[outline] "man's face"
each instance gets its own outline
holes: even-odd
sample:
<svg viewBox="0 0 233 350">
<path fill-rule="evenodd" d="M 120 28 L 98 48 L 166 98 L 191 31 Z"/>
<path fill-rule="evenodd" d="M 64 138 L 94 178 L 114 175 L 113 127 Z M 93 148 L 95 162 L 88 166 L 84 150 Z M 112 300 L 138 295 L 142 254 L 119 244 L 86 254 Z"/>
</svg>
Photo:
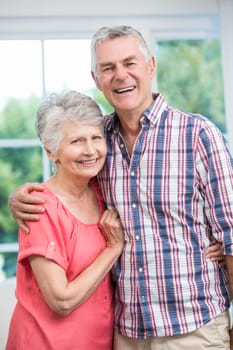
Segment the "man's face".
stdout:
<svg viewBox="0 0 233 350">
<path fill-rule="evenodd" d="M 99 44 L 96 49 L 96 73 L 91 72 L 97 87 L 102 91 L 107 99 L 117 112 L 119 116 L 128 115 L 141 115 L 150 104 L 152 102 L 151 81 L 154 75 L 155 69 L 155 64 L 154 57 L 151 57 L 147 63 L 144 56 L 139 47 L 137 40 L 131 36 L 125 36 L 107 40 Z"/>
</svg>

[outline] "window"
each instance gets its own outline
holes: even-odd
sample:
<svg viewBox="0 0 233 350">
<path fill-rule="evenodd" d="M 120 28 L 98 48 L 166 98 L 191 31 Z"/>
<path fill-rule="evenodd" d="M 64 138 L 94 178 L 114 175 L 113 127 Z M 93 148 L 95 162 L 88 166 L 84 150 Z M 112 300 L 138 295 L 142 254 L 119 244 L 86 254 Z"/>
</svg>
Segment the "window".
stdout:
<svg viewBox="0 0 233 350">
<path fill-rule="evenodd" d="M 223 81 L 221 65 L 221 53 L 219 40 L 162 40 L 157 42 L 155 52 L 157 59 L 157 73 L 158 89 L 165 97 L 168 103 L 178 108 L 189 112 L 202 114 L 214 122 L 221 130 L 225 134 L 226 128 L 224 104 L 224 96 Z"/>
<path fill-rule="evenodd" d="M 52 16 L 45 17 L 45 9 L 30 10 L 26 16 L 21 17 L 21 12 L 15 16 L 2 16 L 1 22 L 0 45 L 0 55 L 1 59 L 0 72 L 0 190 L 0 280 L 15 274 L 17 247 L 17 227 L 7 207 L 8 195 L 16 188 L 27 181 L 43 181 L 50 176 L 50 165 L 35 134 L 34 126 L 35 114 L 42 97 L 53 91 L 58 92 L 64 89 L 73 89 L 84 92 L 94 97 L 105 113 L 113 111 L 100 92 L 96 90 L 90 74 L 90 42 L 87 38 L 100 26 L 122 23 L 122 13 L 109 17 L 109 13 L 98 16 L 93 12 L 91 16 L 82 15 L 76 1 L 73 8 L 68 10 L 69 6 Z M 225 132 L 224 104 L 219 42 L 216 38 L 220 38 L 218 13 L 201 14 L 175 15 L 159 15 L 158 6 L 154 12 L 152 3 L 147 17 L 142 14 L 133 17 L 130 6 L 124 19 L 125 23 L 141 30 L 152 48 L 156 37 L 157 43 L 155 49 L 158 62 L 157 81 L 159 91 L 163 94 L 169 103 L 187 111 L 202 113 L 218 124 L 221 130 Z M 224 34 L 223 39 L 229 38 Z M 28 40 L 14 40 L 25 38 Z"/>
<path fill-rule="evenodd" d="M 96 91 L 90 72 L 90 54 L 89 50 L 90 40 L 0 40 L 0 55 L 1 59 L 0 72 L 0 151 L 0 274 L 0 280 L 15 274 L 17 251 L 17 227 L 12 217 L 7 204 L 9 194 L 16 188 L 26 182 L 40 182 L 46 180 L 50 174 L 50 164 L 37 138 L 34 126 L 36 111 L 43 96 L 51 92 L 60 92 L 68 89 L 72 89 L 87 93 L 96 99 L 103 107 L 104 113 L 108 107 L 100 93 Z"/>
</svg>

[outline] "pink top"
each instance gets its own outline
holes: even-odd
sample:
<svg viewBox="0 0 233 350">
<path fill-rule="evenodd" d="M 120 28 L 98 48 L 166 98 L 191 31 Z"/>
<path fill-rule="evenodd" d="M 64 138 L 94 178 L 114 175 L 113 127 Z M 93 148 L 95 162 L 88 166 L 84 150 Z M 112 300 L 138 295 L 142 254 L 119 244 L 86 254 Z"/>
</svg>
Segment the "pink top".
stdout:
<svg viewBox="0 0 233 350">
<path fill-rule="evenodd" d="M 46 350 L 112 350 L 113 324 L 113 289 L 109 273 L 92 295 L 80 306 L 67 316 L 61 316 L 51 310 L 43 299 L 27 258 L 33 254 L 43 256 L 54 261 L 66 271 L 67 278 L 70 282 L 84 269 L 91 264 L 105 247 L 106 243 L 98 227 L 98 223 L 94 224 L 85 224 L 76 219 L 53 193 L 47 189 L 43 192 L 34 192 L 35 195 L 42 197 L 46 200 L 46 214 L 42 215 L 39 222 L 29 222 L 30 234 L 19 231 L 19 249 L 17 271 L 17 279 L 16 296 L 18 301 L 12 317 L 6 350 L 23 350 L 27 349 Z M 102 198 L 95 183 L 94 187 L 102 213 L 104 209 Z"/>
</svg>

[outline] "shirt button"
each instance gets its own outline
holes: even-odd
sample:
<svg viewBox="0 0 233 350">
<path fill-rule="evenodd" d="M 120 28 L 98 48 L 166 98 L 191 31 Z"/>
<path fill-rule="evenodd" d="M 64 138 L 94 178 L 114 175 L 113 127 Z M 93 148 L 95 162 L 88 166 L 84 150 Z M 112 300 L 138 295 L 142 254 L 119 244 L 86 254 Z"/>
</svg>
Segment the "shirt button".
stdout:
<svg viewBox="0 0 233 350">
<path fill-rule="evenodd" d="M 136 208 L 136 203 L 133 203 L 132 206 L 134 208 Z"/>
<path fill-rule="evenodd" d="M 135 238 L 137 239 L 135 240 L 138 240 L 140 239 L 140 236 L 138 235 L 137 234 Z"/>
<path fill-rule="evenodd" d="M 134 176 L 135 174 L 133 170 L 131 173 L 131 176 Z"/>
<path fill-rule="evenodd" d="M 124 144 L 120 144 L 120 147 L 123 148 L 124 148 Z"/>
<path fill-rule="evenodd" d="M 143 272 L 143 268 L 141 266 L 139 269 L 139 272 Z"/>
</svg>

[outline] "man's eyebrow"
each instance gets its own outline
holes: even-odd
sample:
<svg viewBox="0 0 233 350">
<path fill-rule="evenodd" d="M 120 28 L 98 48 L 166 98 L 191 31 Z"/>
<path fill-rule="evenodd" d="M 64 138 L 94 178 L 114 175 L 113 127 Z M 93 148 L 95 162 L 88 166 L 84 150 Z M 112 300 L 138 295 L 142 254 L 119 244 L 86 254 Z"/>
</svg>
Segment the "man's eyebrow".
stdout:
<svg viewBox="0 0 233 350">
<path fill-rule="evenodd" d="M 101 62 L 97 64 L 101 67 L 110 66 L 108 65 L 112 65 L 115 63 L 111 62 Z"/>
<path fill-rule="evenodd" d="M 101 67 L 113 65 L 116 63 L 110 61 L 108 62 L 101 62 L 97 64 Z M 131 56 L 126 57 L 120 61 L 125 62 L 132 60 L 137 58 L 136 57 L 135 55 L 131 55 Z"/>
<path fill-rule="evenodd" d="M 137 58 L 135 55 L 130 55 L 132 56 L 129 56 L 123 59 L 123 62 L 133 60 Z"/>
</svg>

